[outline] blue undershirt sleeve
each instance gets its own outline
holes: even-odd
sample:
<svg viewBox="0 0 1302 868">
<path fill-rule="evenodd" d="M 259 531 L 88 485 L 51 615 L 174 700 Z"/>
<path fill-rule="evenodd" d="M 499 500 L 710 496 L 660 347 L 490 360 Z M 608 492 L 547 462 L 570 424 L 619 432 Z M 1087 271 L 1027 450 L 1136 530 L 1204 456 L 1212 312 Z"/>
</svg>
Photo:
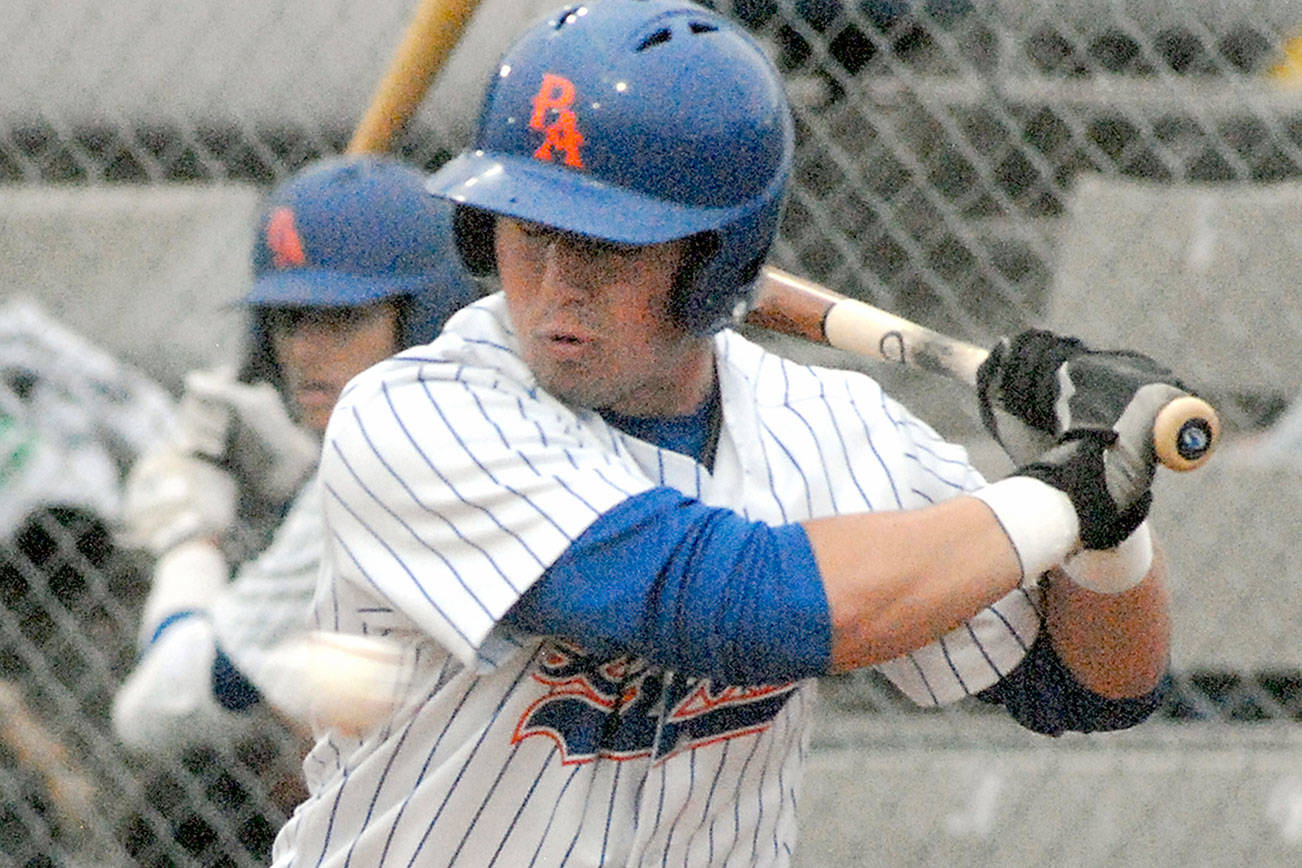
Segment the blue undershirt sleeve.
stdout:
<svg viewBox="0 0 1302 868">
<path fill-rule="evenodd" d="M 708 507 L 669 488 L 657 488 L 630 498 L 596 520 L 519 600 L 503 620 L 527 632 L 564 637 L 592 651 L 631 653 L 690 674 L 737 685 L 775 683 L 824 674 L 830 665 L 831 625 L 827 601 L 807 536 L 799 525 L 772 527 L 743 519 L 731 510 Z"/>
<path fill-rule="evenodd" d="M 211 668 L 211 683 L 213 696 L 217 703 L 228 710 L 241 712 L 249 709 L 260 702 L 262 697 L 258 690 L 234 664 L 219 646 Z"/>
</svg>

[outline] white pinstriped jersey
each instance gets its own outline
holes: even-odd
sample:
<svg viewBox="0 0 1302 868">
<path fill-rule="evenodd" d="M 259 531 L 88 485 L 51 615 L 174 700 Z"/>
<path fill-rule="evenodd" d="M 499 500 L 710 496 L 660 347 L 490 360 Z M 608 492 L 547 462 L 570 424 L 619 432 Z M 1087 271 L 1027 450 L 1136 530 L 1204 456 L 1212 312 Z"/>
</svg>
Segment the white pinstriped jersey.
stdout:
<svg viewBox="0 0 1302 868">
<path fill-rule="evenodd" d="M 715 336 L 723 422 L 713 468 L 625 435 L 589 411 L 571 409 L 540 390 L 517 354 L 500 293 L 459 312 L 436 343 L 408 351 L 355 379 L 340 401 L 327 434 L 321 469 L 329 548 L 315 607 L 321 625 L 352 633 L 388 633 L 404 640 L 418 677 L 397 717 L 359 742 L 324 732 L 305 764 L 311 795 L 281 832 L 275 849 L 277 866 L 787 865 L 794 845 L 796 805 L 815 682 L 735 686 L 683 675 L 637 658 L 595 659 L 579 646 L 511 633 L 498 619 L 595 518 L 630 496 L 660 484 L 771 525 L 835 513 L 918 507 L 982 484 L 961 448 L 945 442 L 861 374 L 802 366 L 773 355 L 729 330 Z M 987 687 L 1019 662 L 1039 627 L 1031 599 L 1019 590 L 933 645 L 880 667 L 905 693 L 923 705 L 951 701 Z"/>
</svg>

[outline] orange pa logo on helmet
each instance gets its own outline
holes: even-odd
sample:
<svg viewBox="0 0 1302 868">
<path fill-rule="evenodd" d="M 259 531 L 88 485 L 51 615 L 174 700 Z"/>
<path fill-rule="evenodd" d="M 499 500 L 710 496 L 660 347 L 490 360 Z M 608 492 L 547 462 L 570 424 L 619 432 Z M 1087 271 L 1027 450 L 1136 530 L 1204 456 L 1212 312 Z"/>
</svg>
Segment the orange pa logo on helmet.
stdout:
<svg viewBox="0 0 1302 868">
<path fill-rule="evenodd" d="M 547 162 L 553 162 L 553 150 L 560 153 L 565 164 L 577 168 L 584 168 L 580 152 L 584 139 L 577 127 L 577 117 L 572 108 L 575 96 L 575 88 L 571 80 L 545 72 L 539 90 L 532 102 L 533 112 L 529 124 L 530 128 L 544 133 L 544 139 L 533 155 L 535 159 Z"/>
<path fill-rule="evenodd" d="M 296 228 L 292 209 L 285 207 L 275 209 L 269 216 L 266 232 L 267 244 L 273 254 L 273 266 L 278 269 L 286 269 L 306 265 L 306 258 L 301 239 Z"/>
</svg>

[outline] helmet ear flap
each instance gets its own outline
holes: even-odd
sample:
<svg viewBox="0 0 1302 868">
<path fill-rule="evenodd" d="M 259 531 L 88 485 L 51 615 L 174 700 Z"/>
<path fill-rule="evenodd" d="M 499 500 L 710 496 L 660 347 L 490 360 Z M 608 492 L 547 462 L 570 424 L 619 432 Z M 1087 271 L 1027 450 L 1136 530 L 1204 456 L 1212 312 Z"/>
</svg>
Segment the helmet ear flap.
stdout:
<svg viewBox="0 0 1302 868">
<path fill-rule="evenodd" d="M 486 277 L 496 272 L 495 249 L 494 243 L 496 216 L 490 212 L 468 206 L 458 206 L 455 210 L 453 218 L 453 233 L 457 250 L 467 271 L 477 277 Z"/>
<path fill-rule="evenodd" d="M 722 242 L 718 232 L 709 231 L 695 234 L 686 238 L 682 261 L 675 275 L 671 299 L 671 313 L 675 321 L 694 333 L 706 333 L 717 328 L 713 301 L 709 287 L 703 284 L 708 278 L 709 270 L 707 266 L 720 250 Z"/>
</svg>

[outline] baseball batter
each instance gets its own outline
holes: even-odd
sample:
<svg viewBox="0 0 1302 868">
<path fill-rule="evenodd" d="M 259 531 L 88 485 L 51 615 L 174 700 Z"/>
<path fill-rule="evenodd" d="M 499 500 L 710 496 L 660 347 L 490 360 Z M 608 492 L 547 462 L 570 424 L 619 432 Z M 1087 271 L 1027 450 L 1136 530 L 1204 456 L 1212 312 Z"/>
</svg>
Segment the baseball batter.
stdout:
<svg viewBox="0 0 1302 868">
<path fill-rule="evenodd" d="M 1134 726 L 1157 705 L 1169 638 L 1161 567 L 1145 521 L 1152 467 L 1132 467 L 1130 490 L 1108 489 L 1112 428 L 1068 431 L 1007 479 L 987 485 L 963 453 L 861 374 L 804 366 L 766 352 L 727 327 L 773 241 L 791 168 L 793 131 L 780 80 L 760 49 L 729 21 L 680 0 L 592 0 L 536 25 L 508 51 L 486 94 L 475 145 L 432 177 L 429 190 L 458 204 L 457 242 L 468 267 L 499 280 L 501 291 L 455 314 L 439 339 L 380 364 L 351 382 L 327 427 L 321 470 L 328 549 L 314 608 L 321 628 L 400 639 L 417 677 L 393 718 L 357 738 L 323 729 L 305 764 L 310 794 L 276 839 L 276 866 L 788 865 L 796 842 L 795 816 L 817 675 L 874 665 L 921 706 L 981 695 L 1033 730 L 1052 734 Z M 1046 333 L 993 354 L 984 393 L 1005 426 L 1041 436 L 1055 421 L 1055 373 L 1086 356 L 1103 373 L 1095 404 L 1112 420 L 1137 411 L 1136 392 L 1110 358 Z M 1147 378 L 1165 375 L 1128 356 Z"/>
<path fill-rule="evenodd" d="M 212 370 L 191 372 L 181 403 L 182 424 L 172 439 L 133 467 L 127 486 L 127 534 L 157 557 L 140 627 L 142 658 L 114 699 L 113 722 L 120 741 L 144 753 L 163 754 L 197 745 L 228 745 L 275 724 L 266 714 L 264 668 L 268 650 L 305 628 L 322 555 L 321 508 L 315 477 L 321 435 L 339 392 L 353 375 L 401 349 L 431 340 L 451 312 L 479 294 L 452 252 L 449 208 L 423 193 L 424 173 L 393 158 L 328 159 L 309 165 L 270 192 L 258 216 L 252 262 L 254 278 L 244 300 L 251 313 L 249 356 L 244 377 Z"/>
</svg>

